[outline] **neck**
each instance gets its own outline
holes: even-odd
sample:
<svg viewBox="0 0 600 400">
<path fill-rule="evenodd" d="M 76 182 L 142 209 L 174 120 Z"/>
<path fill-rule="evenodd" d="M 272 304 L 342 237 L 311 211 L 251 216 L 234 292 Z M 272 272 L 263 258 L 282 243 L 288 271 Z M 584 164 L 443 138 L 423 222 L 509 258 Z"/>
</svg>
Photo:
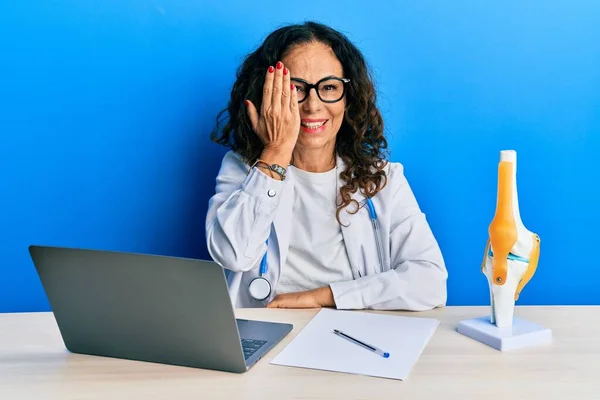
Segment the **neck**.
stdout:
<svg viewBox="0 0 600 400">
<path fill-rule="evenodd" d="M 310 172 L 327 172 L 334 168 L 336 164 L 336 158 L 335 153 L 330 150 L 325 151 L 321 150 L 315 150 L 305 151 L 301 149 L 295 149 L 293 154 L 292 163 L 296 168 Z"/>
</svg>

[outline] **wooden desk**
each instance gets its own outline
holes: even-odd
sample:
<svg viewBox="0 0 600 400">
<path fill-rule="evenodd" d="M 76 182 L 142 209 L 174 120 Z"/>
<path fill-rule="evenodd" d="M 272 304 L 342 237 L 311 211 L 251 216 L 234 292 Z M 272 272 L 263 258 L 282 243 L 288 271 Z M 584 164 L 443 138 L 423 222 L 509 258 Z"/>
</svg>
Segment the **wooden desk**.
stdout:
<svg viewBox="0 0 600 400">
<path fill-rule="evenodd" d="M 398 313 L 403 315 L 434 317 L 443 321 L 406 381 L 400 381 L 330 372 L 269 365 L 270 360 L 303 328 L 318 310 L 291 310 L 245 309 L 237 310 L 237 317 L 294 323 L 296 329 L 246 374 L 237 374 L 67 353 L 51 313 L 15 314 L 0 314 L 0 399 L 137 399 L 261 399 L 412 399 L 500 399 L 504 400 L 527 399 L 600 399 L 600 307 L 517 307 L 517 315 L 552 329 L 554 337 L 553 345 L 507 353 L 502 353 L 456 333 L 456 325 L 460 320 L 488 314 L 488 307 L 449 307 L 422 313 Z"/>
</svg>

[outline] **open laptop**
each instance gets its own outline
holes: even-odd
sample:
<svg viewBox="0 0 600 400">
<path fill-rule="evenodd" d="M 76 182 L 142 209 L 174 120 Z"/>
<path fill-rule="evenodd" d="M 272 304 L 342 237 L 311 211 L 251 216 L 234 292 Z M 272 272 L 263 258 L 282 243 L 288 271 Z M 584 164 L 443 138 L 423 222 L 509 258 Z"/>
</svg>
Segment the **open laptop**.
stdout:
<svg viewBox="0 0 600 400">
<path fill-rule="evenodd" d="M 233 372 L 245 372 L 292 330 L 293 325 L 287 324 L 236 319 L 228 291 L 223 268 L 214 262 L 183 258 L 92 250 L 39 246 L 30 246 L 29 251 L 52 309 L 65 345 L 69 352 Z"/>
</svg>

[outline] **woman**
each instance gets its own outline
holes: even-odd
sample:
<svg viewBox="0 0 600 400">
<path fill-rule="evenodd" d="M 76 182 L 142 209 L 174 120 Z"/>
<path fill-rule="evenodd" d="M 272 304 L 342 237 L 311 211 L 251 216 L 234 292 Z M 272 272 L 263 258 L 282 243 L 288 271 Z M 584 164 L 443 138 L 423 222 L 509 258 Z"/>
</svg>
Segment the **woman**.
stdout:
<svg viewBox="0 0 600 400">
<path fill-rule="evenodd" d="M 224 158 L 216 182 L 216 192 L 210 200 L 206 221 L 206 234 L 209 253 L 214 260 L 226 269 L 233 304 L 237 307 L 269 307 L 292 308 L 332 307 L 340 309 L 386 309 L 425 310 L 445 305 L 447 273 L 439 247 L 403 173 L 403 165 L 385 161 L 382 152 L 387 147 L 381 115 L 376 106 L 376 94 L 361 52 L 342 34 L 324 25 L 309 22 L 278 29 L 269 35 L 260 48 L 247 57 L 238 72 L 227 109 L 228 119 L 219 137 L 218 129 L 213 139 L 231 149 Z"/>
</svg>

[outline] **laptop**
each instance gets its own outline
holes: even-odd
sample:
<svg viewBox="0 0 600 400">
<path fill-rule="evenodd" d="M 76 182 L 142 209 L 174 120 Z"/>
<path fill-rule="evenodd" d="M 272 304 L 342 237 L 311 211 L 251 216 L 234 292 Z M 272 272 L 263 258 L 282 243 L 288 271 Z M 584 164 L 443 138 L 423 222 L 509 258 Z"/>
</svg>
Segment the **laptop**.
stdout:
<svg viewBox="0 0 600 400">
<path fill-rule="evenodd" d="M 43 246 L 29 246 L 29 252 L 56 320 L 66 348 L 73 353 L 117 358 L 240 373 L 245 372 L 288 334 L 294 327 L 290 324 L 236 319 L 229 294 L 223 268 L 213 261 L 129 253 Z"/>
</svg>

